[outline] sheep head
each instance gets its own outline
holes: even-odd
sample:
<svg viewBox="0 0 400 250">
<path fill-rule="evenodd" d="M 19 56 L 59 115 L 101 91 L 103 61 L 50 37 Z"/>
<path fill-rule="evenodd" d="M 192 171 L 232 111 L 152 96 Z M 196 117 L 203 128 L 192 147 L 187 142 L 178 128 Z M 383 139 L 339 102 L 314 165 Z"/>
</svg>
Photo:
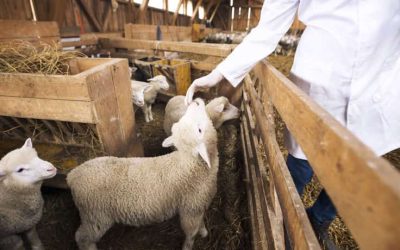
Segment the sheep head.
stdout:
<svg viewBox="0 0 400 250">
<path fill-rule="evenodd" d="M 158 75 L 154 77 L 147 80 L 148 81 L 152 83 L 155 83 L 159 85 L 161 89 L 166 90 L 170 89 L 169 88 L 169 85 L 167 80 L 165 76 L 163 75 Z"/>
<path fill-rule="evenodd" d="M 179 121 L 172 126 L 172 135 L 164 140 L 163 147 L 175 146 L 178 151 L 186 152 L 191 154 L 196 157 L 199 156 L 206 162 L 208 167 L 211 168 L 213 163 L 212 160 L 212 155 L 218 154 L 216 149 L 217 141 L 217 133 L 206 111 L 204 101 L 198 98 L 189 105 L 184 115 Z"/>
<path fill-rule="evenodd" d="M 144 106 L 145 101 L 144 100 L 144 94 L 152 89 L 152 86 L 150 85 L 139 85 L 131 83 L 132 93 L 132 100 L 134 104 L 140 107 Z"/>
<path fill-rule="evenodd" d="M 208 113 L 216 129 L 217 128 L 218 129 L 225 121 L 238 118 L 240 114 L 240 113 L 239 109 L 232 105 L 226 97 L 220 96 L 222 97 L 215 98 L 209 102 L 206 106 L 207 113 Z"/>
<path fill-rule="evenodd" d="M 33 148 L 31 139 L 28 138 L 22 147 L 14 150 L 5 155 L 0 161 L 0 183 L 3 183 L 4 185 L 19 186 L 29 186 L 40 182 L 46 179 L 52 178 L 56 175 L 57 171 L 55 167 L 49 162 L 43 160 L 39 158 L 35 149 Z"/>
</svg>

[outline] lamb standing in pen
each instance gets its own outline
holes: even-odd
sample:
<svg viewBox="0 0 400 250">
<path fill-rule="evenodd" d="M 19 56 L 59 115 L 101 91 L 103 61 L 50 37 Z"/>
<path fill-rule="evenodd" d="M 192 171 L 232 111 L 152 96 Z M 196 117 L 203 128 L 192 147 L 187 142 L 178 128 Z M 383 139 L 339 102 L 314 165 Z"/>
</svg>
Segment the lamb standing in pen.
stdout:
<svg viewBox="0 0 400 250">
<path fill-rule="evenodd" d="M 239 109 L 229 103 L 229 101 L 227 98 L 222 96 L 222 97 L 215 98 L 209 102 L 206 106 L 206 110 L 215 128 L 218 129 L 225 121 L 238 118 L 240 114 Z M 166 106 L 165 111 L 163 127 L 166 134 L 169 135 L 171 134 L 171 129 L 172 125 L 180 119 L 186 111 L 187 107 L 185 104 L 185 96 L 179 96 L 174 97 L 169 100 Z"/>
<path fill-rule="evenodd" d="M 136 226 L 146 225 L 163 221 L 179 214 L 182 228 L 186 236 L 183 246 L 184 250 L 192 249 L 194 238 L 198 232 L 203 238 L 208 234 L 203 219 L 205 211 L 209 206 L 216 192 L 218 165 L 217 134 L 206 112 L 204 102 L 197 98 L 188 108 L 185 114 L 172 128 L 172 135 L 164 140 L 162 145 L 166 147 L 175 146 L 177 150 L 169 154 L 157 157 L 133 158 L 100 157 L 86 162 L 71 171 L 66 179 L 71 189 L 74 201 L 80 212 L 81 224 L 75 236 L 80 249 L 96 249 L 96 243 L 113 224 L 120 223 Z"/>
<path fill-rule="evenodd" d="M 55 167 L 50 163 L 39 158 L 36 151 L 32 146 L 31 139 L 27 139 L 24 145 L 20 148 L 12 151 L 5 155 L 0 161 L 0 249 L 24 249 L 23 242 L 20 235 L 24 235 L 33 250 L 44 249 L 36 231 L 36 225 L 40 220 L 42 216 L 43 204 L 43 199 L 40 190 L 43 180 L 54 177 L 57 171 Z"/>
<path fill-rule="evenodd" d="M 133 95 L 135 95 L 135 88 L 140 87 L 151 86 L 151 88 L 147 89 L 144 93 L 144 105 L 141 106 L 136 103 L 135 104 L 141 107 L 142 110 L 145 116 L 145 121 L 148 122 L 152 120 L 153 120 L 152 110 L 151 112 L 152 104 L 154 103 L 158 93 L 162 90 L 167 90 L 169 89 L 169 85 L 165 76 L 161 75 L 158 75 L 154 77 L 149 79 L 148 78 L 148 83 L 146 82 L 131 80 L 131 83 L 133 91 Z"/>
</svg>

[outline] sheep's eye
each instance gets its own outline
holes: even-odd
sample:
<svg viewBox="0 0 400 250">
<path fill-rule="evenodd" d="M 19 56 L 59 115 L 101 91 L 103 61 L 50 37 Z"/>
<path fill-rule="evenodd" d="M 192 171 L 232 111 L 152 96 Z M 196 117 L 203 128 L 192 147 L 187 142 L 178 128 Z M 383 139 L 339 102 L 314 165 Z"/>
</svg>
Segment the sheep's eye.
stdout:
<svg viewBox="0 0 400 250">
<path fill-rule="evenodd" d="M 20 168 L 16 171 L 19 173 L 23 172 L 25 169 L 24 168 Z"/>
<path fill-rule="evenodd" d="M 199 133 L 202 133 L 202 130 L 200 128 L 198 129 Z"/>
</svg>

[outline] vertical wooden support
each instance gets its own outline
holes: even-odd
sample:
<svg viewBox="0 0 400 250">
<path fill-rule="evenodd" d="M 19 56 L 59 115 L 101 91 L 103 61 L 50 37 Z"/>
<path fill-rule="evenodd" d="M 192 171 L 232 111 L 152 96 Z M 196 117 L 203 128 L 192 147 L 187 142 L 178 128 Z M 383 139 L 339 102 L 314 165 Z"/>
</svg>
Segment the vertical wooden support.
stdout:
<svg viewBox="0 0 400 250">
<path fill-rule="evenodd" d="M 149 0 L 143 0 L 140 6 L 139 21 L 139 23 L 145 24 L 146 22 L 146 12 L 148 5 Z"/>
<path fill-rule="evenodd" d="M 218 2 L 211 16 L 208 20 L 210 21 L 208 22 L 212 22 L 213 18 L 214 20 L 215 14 L 216 14 L 219 7 L 221 3 L 221 0 L 218 0 Z"/>
<path fill-rule="evenodd" d="M 136 137 L 135 128 L 134 112 L 131 100 L 131 93 L 127 61 L 123 60 L 111 66 L 109 65 L 102 70 L 87 76 L 88 80 L 88 87 L 89 95 L 94 102 L 94 111 L 96 118 L 96 127 L 99 138 L 106 152 L 111 155 L 118 156 L 133 155 L 140 156 L 143 152 L 140 145 Z M 128 152 L 129 148 L 134 148 L 134 152 Z"/>
<path fill-rule="evenodd" d="M 176 23 L 177 18 L 179 14 L 179 10 L 182 4 L 183 0 L 179 0 L 177 7 L 175 11 L 171 25 L 175 25 Z"/>
<path fill-rule="evenodd" d="M 196 4 L 195 9 L 194 8 L 193 13 L 191 18 L 191 22 L 193 22 L 195 19 L 197 15 L 199 9 L 203 1 L 204 0 L 198 0 Z"/>
</svg>

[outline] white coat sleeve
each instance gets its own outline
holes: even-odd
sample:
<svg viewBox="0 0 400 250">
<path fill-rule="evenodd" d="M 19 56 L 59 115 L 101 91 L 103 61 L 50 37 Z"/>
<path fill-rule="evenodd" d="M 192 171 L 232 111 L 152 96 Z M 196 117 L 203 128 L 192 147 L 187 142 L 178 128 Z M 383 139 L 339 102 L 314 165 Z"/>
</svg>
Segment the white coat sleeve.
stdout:
<svg viewBox="0 0 400 250">
<path fill-rule="evenodd" d="M 258 24 L 234 50 L 231 54 L 216 67 L 217 72 L 218 71 L 235 87 L 242 81 L 245 76 L 258 62 L 266 57 L 274 51 L 280 39 L 287 31 L 290 27 L 294 19 L 299 2 L 299 0 L 265 0 L 263 7 L 262 7 L 260 20 Z"/>
</svg>

